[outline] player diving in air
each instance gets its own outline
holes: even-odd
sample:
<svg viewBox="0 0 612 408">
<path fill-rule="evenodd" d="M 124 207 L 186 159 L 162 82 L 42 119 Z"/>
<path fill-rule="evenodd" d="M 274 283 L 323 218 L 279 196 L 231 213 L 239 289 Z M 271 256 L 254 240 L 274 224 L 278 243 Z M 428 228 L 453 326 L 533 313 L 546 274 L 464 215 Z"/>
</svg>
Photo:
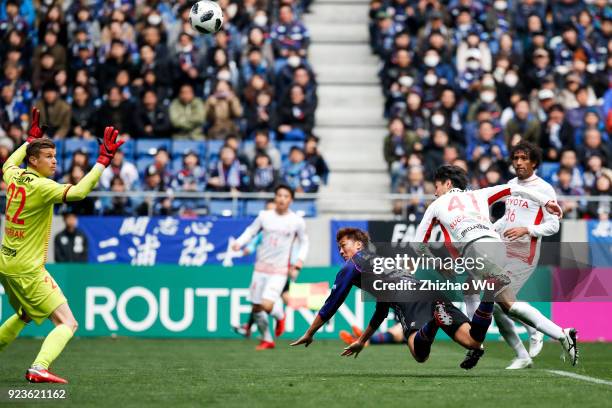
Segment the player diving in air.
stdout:
<svg viewBox="0 0 612 408">
<path fill-rule="evenodd" d="M 506 261 L 506 246 L 490 222 L 489 207 L 496 202 L 511 196 L 518 196 L 531 202 L 533 206 L 543 213 L 543 209 L 560 218 L 563 214 L 554 196 L 541 194 L 537 189 L 523 187 L 517 183 L 507 184 L 466 192 L 467 176 L 464 170 L 456 166 L 446 165 L 438 168 L 434 177 L 436 199 L 427 209 L 415 235 L 415 247 L 426 253 L 428 249 L 426 244 L 429 239 L 434 225 L 439 224 L 445 239 L 445 247 L 456 257 L 486 259 L 486 267 L 481 271 L 471 271 L 475 279 L 493 278 L 500 282 L 505 282 L 504 287 L 496 291 L 495 300 L 504 312 L 510 316 L 558 340 L 569 357 L 572 365 L 576 364 L 578 358 L 576 330 L 572 328 L 561 329 L 536 309 L 523 302 L 516 302 L 515 293 L 511 290 L 518 281 L 524 283 L 525 275 Z M 508 237 L 518 236 L 516 231 L 510 231 Z M 489 314 L 493 312 L 493 303 L 490 310 L 485 311 Z M 475 315 L 480 313 L 481 303 Z"/>
<path fill-rule="evenodd" d="M 57 162 L 54 141 L 43 137 L 43 131 L 39 126 L 39 111 L 34 108 L 27 141 L 10 156 L 3 166 L 3 179 L 7 186 L 7 196 L 5 228 L 0 255 L 0 280 L 11 305 L 16 313 L 7 319 L 0 327 L 0 351 L 4 350 L 19 334 L 26 324 L 33 320 L 40 325 L 48 318 L 55 326 L 45 339 L 39 352 L 25 376 L 29 382 L 68 383 L 64 379 L 50 372 L 49 367 L 62 351 L 77 329 L 77 322 L 59 286 L 46 270 L 45 265 L 54 204 L 83 200 L 94 189 L 103 171 L 110 163 L 123 141 L 117 141 L 118 131 L 111 127 L 106 128 L 96 165 L 75 185 L 57 183 L 49 178 L 55 173 Z M 26 169 L 19 168 L 25 158 Z"/>
<path fill-rule="evenodd" d="M 391 307 L 401 323 L 410 352 L 417 362 L 425 362 L 429 357 L 432 344 L 439 328 L 460 345 L 474 352 L 459 365 L 466 370 L 474 367 L 483 353 L 481 346 L 492 319 L 490 311 L 485 314 L 485 310 L 492 310 L 493 303 L 482 301 L 481 308 L 471 321 L 458 309 L 444 298 L 441 293 L 431 293 L 428 298 L 410 299 L 406 301 L 383 301 L 377 299 L 375 311 L 367 327 L 359 337 L 344 349 L 342 356 L 358 356 L 368 341 L 387 316 Z M 356 228 L 343 228 L 338 231 L 336 238 L 340 254 L 347 261 L 337 275 L 329 297 L 303 336 L 290 345 L 295 346 L 303 344 L 307 347 L 312 343 L 315 333 L 333 316 L 344 301 L 354 285 L 377 297 L 375 286 L 366 283 L 375 276 L 372 263 L 376 255 L 367 249 L 369 241 L 368 233 Z M 396 282 L 419 281 L 401 271 L 391 271 L 387 280 Z"/>
</svg>

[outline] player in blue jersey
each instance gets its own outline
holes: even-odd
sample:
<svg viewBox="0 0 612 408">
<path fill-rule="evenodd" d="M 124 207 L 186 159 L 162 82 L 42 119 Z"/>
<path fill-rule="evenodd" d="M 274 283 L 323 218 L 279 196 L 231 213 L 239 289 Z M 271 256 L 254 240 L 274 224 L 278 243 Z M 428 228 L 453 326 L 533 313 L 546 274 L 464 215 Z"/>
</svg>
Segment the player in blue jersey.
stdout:
<svg viewBox="0 0 612 408">
<path fill-rule="evenodd" d="M 367 342 L 387 316 L 389 308 L 393 309 L 401 324 L 411 353 L 417 362 L 424 362 L 428 359 L 432 345 L 439 327 L 453 340 L 470 351 L 460 366 L 465 369 L 472 369 L 484 353 L 482 343 L 492 320 L 493 302 L 484 301 L 480 304 L 471 321 L 457 308 L 449 302 L 439 292 L 424 298 L 415 294 L 414 301 L 394 301 L 386 302 L 377 300 L 376 309 L 367 327 L 359 337 L 344 349 L 342 356 L 358 356 Z M 376 297 L 380 295 L 374 291 L 369 278 L 381 278 L 373 273 L 372 262 L 376 255 L 366 249 L 369 242 L 368 233 L 356 228 L 343 228 L 338 231 L 336 238 L 341 256 L 347 261 L 337 275 L 330 294 L 309 328 L 302 337 L 290 345 L 295 346 L 303 344 L 307 347 L 312 343 L 315 333 L 333 316 L 344 301 L 353 286 L 360 287 Z M 394 282 L 407 281 L 419 282 L 400 271 L 394 275 L 390 274 L 387 279 Z"/>
</svg>

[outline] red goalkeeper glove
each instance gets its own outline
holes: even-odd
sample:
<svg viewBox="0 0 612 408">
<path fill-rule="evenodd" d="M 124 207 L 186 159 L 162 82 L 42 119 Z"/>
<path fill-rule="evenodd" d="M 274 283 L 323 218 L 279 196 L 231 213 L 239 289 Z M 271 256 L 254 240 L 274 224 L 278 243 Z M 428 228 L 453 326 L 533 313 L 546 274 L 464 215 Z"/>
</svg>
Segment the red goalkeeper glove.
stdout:
<svg viewBox="0 0 612 408">
<path fill-rule="evenodd" d="M 32 116 L 30 128 L 28 131 L 28 136 L 26 140 L 29 143 L 33 142 L 34 140 L 42 138 L 46 127 L 44 126 L 41 128 L 39 125 L 39 119 L 40 113 L 37 108 L 32 108 Z"/>
<path fill-rule="evenodd" d="M 119 131 L 114 129 L 114 127 L 106 127 L 104 133 L 104 137 L 99 149 L 99 154 L 97 162 L 107 167 L 118 150 L 121 145 L 125 142 L 124 140 L 116 141 Z"/>
</svg>

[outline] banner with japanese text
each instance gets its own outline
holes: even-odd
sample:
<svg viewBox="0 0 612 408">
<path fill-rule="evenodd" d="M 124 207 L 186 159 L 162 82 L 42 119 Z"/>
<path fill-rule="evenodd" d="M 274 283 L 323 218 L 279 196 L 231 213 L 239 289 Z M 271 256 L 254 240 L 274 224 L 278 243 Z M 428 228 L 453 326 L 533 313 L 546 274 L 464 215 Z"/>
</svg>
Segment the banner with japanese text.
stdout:
<svg viewBox="0 0 612 408">
<path fill-rule="evenodd" d="M 243 256 L 242 252 L 236 253 L 230 249 L 234 239 L 238 237 L 253 219 L 224 219 L 206 218 L 184 219 L 172 217 L 79 217 L 79 226 L 87 236 L 89 244 L 89 263 L 122 263 L 134 265 L 150 266 L 160 264 L 173 264 L 185 266 L 201 266 L 205 264 L 223 264 L 229 266 L 236 264 L 253 264 L 255 255 Z"/>
</svg>

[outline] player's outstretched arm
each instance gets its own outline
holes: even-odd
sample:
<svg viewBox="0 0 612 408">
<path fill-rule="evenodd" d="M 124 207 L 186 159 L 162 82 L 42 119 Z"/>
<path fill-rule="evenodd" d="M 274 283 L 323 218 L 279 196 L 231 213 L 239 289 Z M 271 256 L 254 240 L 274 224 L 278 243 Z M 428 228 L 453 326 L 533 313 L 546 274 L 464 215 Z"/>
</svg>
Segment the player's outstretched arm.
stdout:
<svg viewBox="0 0 612 408">
<path fill-rule="evenodd" d="M 514 184 L 504 184 L 496 186 L 475 190 L 480 194 L 486 194 L 489 206 L 490 206 L 508 196 L 513 195 L 518 195 L 536 202 L 541 206 L 546 208 L 548 212 L 561 218 L 563 214 L 561 209 L 554 199 L 552 199 L 532 189 L 527 188 Z"/>
<path fill-rule="evenodd" d="M 387 316 L 389 308 L 389 304 L 382 302 L 377 302 L 375 311 L 368 325 L 359 338 L 351 344 L 344 348 L 344 350 L 341 354 L 341 356 L 349 356 L 354 355 L 355 359 L 363 349 L 367 342 L 380 326 Z"/>
<path fill-rule="evenodd" d="M 100 146 L 98 159 L 96 164 L 83 178 L 79 183 L 68 188 L 65 192 L 65 197 L 64 201 L 76 201 L 83 200 L 96 186 L 101 175 L 104 170 L 110 163 L 112 159 L 120 147 L 124 142 L 123 140 L 117 141 L 119 131 L 111 127 L 106 127 L 103 140 Z"/>
<path fill-rule="evenodd" d="M 297 340 L 291 343 L 290 346 L 296 346 L 304 344 L 306 348 L 313 342 L 314 336 L 318 330 L 322 327 L 326 320 L 325 320 L 318 314 L 317 314 L 312 324 L 307 330 L 304 335 Z"/>
<path fill-rule="evenodd" d="M 28 136 L 25 143 L 20 146 L 16 151 L 11 154 L 4 164 L 2 168 L 5 180 L 11 176 L 12 171 L 18 170 L 26 155 L 26 151 L 28 144 L 37 139 L 41 139 L 44 133 L 44 129 L 39 126 L 39 120 L 40 114 L 38 108 L 33 108 L 32 113 L 30 129 L 28 131 Z"/>
</svg>

